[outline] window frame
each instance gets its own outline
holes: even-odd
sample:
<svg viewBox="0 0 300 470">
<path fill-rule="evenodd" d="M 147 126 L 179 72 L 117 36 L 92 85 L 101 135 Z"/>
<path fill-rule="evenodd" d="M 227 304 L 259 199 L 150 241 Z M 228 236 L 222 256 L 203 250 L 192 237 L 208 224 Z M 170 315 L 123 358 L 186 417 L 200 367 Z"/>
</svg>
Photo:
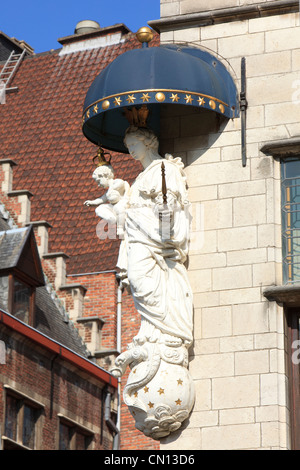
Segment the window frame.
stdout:
<svg viewBox="0 0 300 470">
<path fill-rule="evenodd" d="M 1 437 L 2 445 L 2 450 L 24 449 L 25 450 L 39 450 L 41 446 L 41 424 L 42 416 L 44 411 L 45 405 L 33 399 L 27 395 L 19 391 L 8 385 L 4 384 L 4 397 L 5 401 L 3 421 L 3 433 Z M 18 401 L 20 407 L 17 414 L 16 431 L 16 439 L 12 439 L 6 435 L 7 400 L 8 395 Z M 36 411 L 36 416 L 34 426 L 34 442 L 33 447 L 26 446 L 23 441 L 24 423 L 24 411 L 25 405 Z"/>
<path fill-rule="evenodd" d="M 16 275 L 14 272 L 10 272 L 6 275 L 8 275 L 8 312 L 14 316 L 13 312 L 14 310 L 14 286 L 15 280 L 23 284 L 30 289 L 30 296 L 29 307 L 28 322 L 23 322 L 31 326 L 34 326 L 35 316 L 35 306 L 36 292 L 36 288 L 29 283 L 27 279 L 20 275 Z"/>
<path fill-rule="evenodd" d="M 297 245 L 297 240 L 299 240 L 298 244 L 300 245 L 300 228 L 296 229 L 295 222 L 299 222 L 299 210 L 300 202 L 292 202 L 292 197 L 297 197 L 297 194 L 300 188 L 300 184 L 295 185 L 297 179 L 300 179 L 300 154 L 290 157 L 282 158 L 280 161 L 280 169 L 281 177 L 280 181 L 281 187 L 281 224 L 282 246 L 282 273 L 284 285 L 291 285 L 300 281 L 300 275 L 297 276 L 297 272 L 300 268 L 299 264 L 295 260 L 300 257 L 300 251 L 295 250 L 295 245 Z M 287 164 L 296 162 L 299 162 L 299 176 L 294 176 L 288 175 L 288 169 Z M 299 267 L 297 271 L 297 266 Z"/>
<path fill-rule="evenodd" d="M 85 446 L 85 450 L 92 450 L 93 446 L 94 439 L 95 433 L 88 428 L 71 419 L 65 415 L 59 413 L 57 414 L 58 420 L 58 438 L 57 449 L 62 450 L 60 447 L 60 436 L 61 438 L 60 428 L 61 424 L 68 427 L 71 431 L 70 446 L 69 450 L 77 450 L 76 445 L 76 437 L 79 433 L 84 436 L 86 440 Z"/>
</svg>

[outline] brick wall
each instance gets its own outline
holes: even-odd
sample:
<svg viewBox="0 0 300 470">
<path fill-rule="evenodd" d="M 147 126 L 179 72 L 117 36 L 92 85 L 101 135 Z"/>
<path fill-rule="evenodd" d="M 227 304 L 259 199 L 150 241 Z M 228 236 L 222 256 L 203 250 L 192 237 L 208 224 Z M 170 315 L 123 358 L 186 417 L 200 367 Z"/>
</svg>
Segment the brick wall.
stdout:
<svg viewBox="0 0 300 470">
<path fill-rule="evenodd" d="M 0 366 L 0 422 L 4 423 L 5 396 L 3 384 L 7 385 L 12 389 L 44 405 L 44 410 L 41 417 L 41 424 L 40 449 L 47 450 L 54 450 L 58 448 L 59 414 L 66 416 L 78 424 L 87 428 L 94 433 L 92 449 L 97 450 L 108 450 L 112 448 L 112 436 L 107 428 L 102 414 L 103 384 L 99 381 L 89 378 L 75 370 L 56 356 L 49 354 L 10 330 L 3 327 L 0 332 L 0 339 L 6 343 L 6 363 Z"/>
</svg>

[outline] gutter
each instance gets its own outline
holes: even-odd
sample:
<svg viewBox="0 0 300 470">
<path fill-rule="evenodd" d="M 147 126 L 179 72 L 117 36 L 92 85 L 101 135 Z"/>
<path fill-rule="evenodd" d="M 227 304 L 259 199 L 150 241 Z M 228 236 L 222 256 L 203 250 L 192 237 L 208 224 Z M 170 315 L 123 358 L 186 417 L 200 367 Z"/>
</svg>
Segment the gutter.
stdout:
<svg viewBox="0 0 300 470">
<path fill-rule="evenodd" d="M 106 384 L 110 385 L 116 389 L 118 388 L 118 379 L 111 374 L 87 359 L 52 339 L 35 329 L 19 320 L 10 314 L 0 309 L 0 323 L 10 328 L 51 352 L 58 355 L 62 359 L 74 365 L 78 368 Z"/>
<path fill-rule="evenodd" d="M 222 22 L 226 22 L 236 20 L 243 20 L 249 18 L 257 18 L 263 16 L 282 14 L 299 11 L 299 0 L 274 0 L 258 5 L 247 5 L 217 9 L 213 11 L 208 10 L 203 12 L 170 16 L 162 18 L 158 20 L 152 20 L 148 22 L 148 25 L 154 29 L 158 33 L 174 29 L 174 27 L 206 26 Z"/>
</svg>

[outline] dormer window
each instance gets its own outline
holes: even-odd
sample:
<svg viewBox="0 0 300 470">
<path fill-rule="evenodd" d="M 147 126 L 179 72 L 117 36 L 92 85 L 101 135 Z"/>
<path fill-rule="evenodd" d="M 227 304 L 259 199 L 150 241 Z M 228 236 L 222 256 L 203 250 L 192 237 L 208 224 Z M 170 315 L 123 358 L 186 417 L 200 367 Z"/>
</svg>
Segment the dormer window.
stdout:
<svg viewBox="0 0 300 470">
<path fill-rule="evenodd" d="M 45 285 L 44 278 L 40 260 L 32 227 L 10 230 L 4 232 L 0 232 L 0 308 L 10 313 L 20 320 L 30 325 L 34 326 L 35 291 L 37 287 Z"/>
</svg>

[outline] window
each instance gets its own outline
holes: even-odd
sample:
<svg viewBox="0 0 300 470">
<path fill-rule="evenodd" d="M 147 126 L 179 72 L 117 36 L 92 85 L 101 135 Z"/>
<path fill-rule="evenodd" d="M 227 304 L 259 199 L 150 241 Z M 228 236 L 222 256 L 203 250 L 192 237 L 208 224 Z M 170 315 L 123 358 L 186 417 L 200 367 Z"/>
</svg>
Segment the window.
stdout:
<svg viewBox="0 0 300 470">
<path fill-rule="evenodd" d="M 281 166 L 282 196 L 282 239 L 283 261 L 283 282 L 286 284 L 292 284 L 300 281 L 300 159 L 296 158 L 282 159 Z"/>
<path fill-rule="evenodd" d="M 4 424 L 4 434 L 2 437 L 2 445 L 4 450 L 33 449 L 38 449 L 39 425 L 39 420 L 43 406 L 27 397 L 15 391 L 8 386 L 5 387 L 7 391 L 6 396 L 5 421 Z"/>
<path fill-rule="evenodd" d="M 13 274 L 8 274 L 10 275 L 0 277 L 0 307 L 25 323 L 32 325 L 34 324 L 35 291 L 35 288 L 21 280 Z"/>
<path fill-rule="evenodd" d="M 12 314 L 19 319 L 25 323 L 29 323 L 30 306 L 30 302 L 32 289 L 28 286 L 18 280 L 18 279 L 14 278 L 13 295 Z"/>
<path fill-rule="evenodd" d="M 60 420 L 59 425 L 59 450 L 89 450 L 94 434 L 88 429 L 69 419 L 62 415 L 59 415 Z"/>
</svg>

